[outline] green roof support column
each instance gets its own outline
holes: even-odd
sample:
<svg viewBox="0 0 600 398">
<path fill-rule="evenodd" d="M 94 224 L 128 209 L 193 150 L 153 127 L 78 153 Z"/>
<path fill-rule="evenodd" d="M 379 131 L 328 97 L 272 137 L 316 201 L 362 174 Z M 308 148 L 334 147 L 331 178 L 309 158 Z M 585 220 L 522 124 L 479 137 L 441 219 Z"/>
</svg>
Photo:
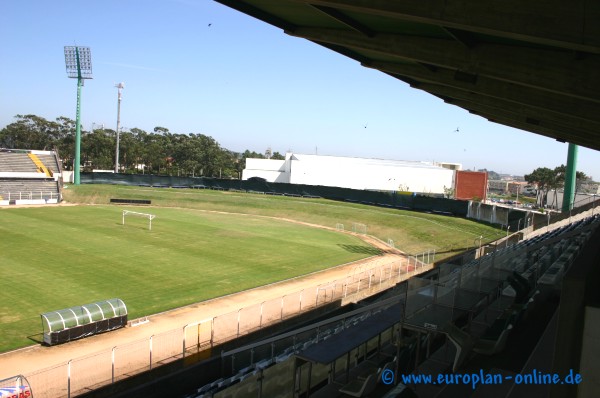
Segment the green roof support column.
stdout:
<svg viewBox="0 0 600 398">
<path fill-rule="evenodd" d="M 577 156 L 578 148 L 576 144 L 569 143 L 568 151 L 568 155 L 565 178 L 565 183 L 562 206 L 562 212 L 567 213 L 573 208 L 573 204 L 575 195 L 576 178 Z"/>
</svg>

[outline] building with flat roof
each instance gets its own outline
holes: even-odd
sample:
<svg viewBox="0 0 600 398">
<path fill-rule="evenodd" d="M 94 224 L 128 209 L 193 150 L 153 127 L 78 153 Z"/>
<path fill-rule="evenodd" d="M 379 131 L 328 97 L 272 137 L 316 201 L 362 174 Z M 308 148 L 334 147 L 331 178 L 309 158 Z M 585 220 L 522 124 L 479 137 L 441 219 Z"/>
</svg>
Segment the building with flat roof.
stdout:
<svg viewBox="0 0 600 398">
<path fill-rule="evenodd" d="M 246 167 L 243 171 L 242 179 L 246 180 L 255 177 L 264 179 L 269 182 L 276 182 L 296 184 L 329 186 L 365 190 L 396 191 L 406 191 L 431 194 L 443 194 L 453 187 L 455 170 L 460 170 L 461 166 L 455 163 L 441 163 L 376 159 L 314 155 L 287 153 L 285 160 L 259 159 L 246 158 Z"/>
</svg>

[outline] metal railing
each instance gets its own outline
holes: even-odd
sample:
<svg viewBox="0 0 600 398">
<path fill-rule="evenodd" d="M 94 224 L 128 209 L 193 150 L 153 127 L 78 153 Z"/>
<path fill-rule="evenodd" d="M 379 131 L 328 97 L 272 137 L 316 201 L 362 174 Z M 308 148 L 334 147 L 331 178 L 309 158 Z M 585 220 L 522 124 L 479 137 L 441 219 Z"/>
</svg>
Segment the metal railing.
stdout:
<svg viewBox="0 0 600 398">
<path fill-rule="evenodd" d="M 405 279 L 431 269 L 432 265 L 419 261 L 415 256 L 389 263 L 379 263 L 369 267 L 358 265 L 348 272 L 346 277 L 292 293 L 224 314 L 190 323 L 182 327 L 121 345 L 44 369 L 36 371 L 26 375 L 35 393 L 36 398 L 54 398 L 75 396 L 80 392 L 100 387 L 151 369 L 157 366 L 183 358 L 188 355 L 212 349 L 215 345 L 232 340 L 299 314 L 338 300 L 349 302 L 358 300 L 386 289 Z"/>
<path fill-rule="evenodd" d="M 0 200 L 6 200 L 10 201 L 15 200 L 41 200 L 56 199 L 60 199 L 60 193 L 49 191 L 15 191 L 13 192 L 0 192 Z"/>
</svg>

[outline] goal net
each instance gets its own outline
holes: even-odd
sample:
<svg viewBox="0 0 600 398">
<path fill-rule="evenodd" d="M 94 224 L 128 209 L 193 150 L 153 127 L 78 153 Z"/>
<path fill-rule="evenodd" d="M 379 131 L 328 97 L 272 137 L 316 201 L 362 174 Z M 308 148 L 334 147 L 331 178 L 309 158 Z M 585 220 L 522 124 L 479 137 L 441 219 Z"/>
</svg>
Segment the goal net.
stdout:
<svg viewBox="0 0 600 398">
<path fill-rule="evenodd" d="M 355 233 L 363 235 L 366 235 L 367 231 L 367 227 L 365 224 L 359 223 L 353 223 L 352 231 Z"/>
<path fill-rule="evenodd" d="M 156 216 L 152 214 L 136 212 L 134 211 L 123 210 L 122 215 L 122 225 L 125 225 L 125 222 L 126 216 L 132 216 L 146 218 L 148 219 L 148 229 L 151 230 L 152 228 L 152 220 L 157 217 Z"/>
</svg>

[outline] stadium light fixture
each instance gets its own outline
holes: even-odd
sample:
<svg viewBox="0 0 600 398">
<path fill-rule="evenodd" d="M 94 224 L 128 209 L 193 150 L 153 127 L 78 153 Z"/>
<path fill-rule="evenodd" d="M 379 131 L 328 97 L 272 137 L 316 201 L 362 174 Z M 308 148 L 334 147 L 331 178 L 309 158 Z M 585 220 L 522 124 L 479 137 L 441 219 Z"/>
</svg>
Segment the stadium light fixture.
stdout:
<svg viewBox="0 0 600 398">
<path fill-rule="evenodd" d="M 92 74 L 91 51 L 89 47 L 69 46 L 65 46 L 64 49 L 66 68 L 67 74 L 69 78 L 77 78 L 77 96 L 76 119 L 76 131 L 74 168 L 74 185 L 80 185 L 80 164 L 81 128 L 80 110 L 81 108 L 81 89 L 84 79 L 92 79 Z"/>
<path fill-rule="evenodd" d="M 116 140 L 116 145 L 115 164 L 115 168 L 114 172 L 117 173 L 119 172 L 119 151 L 120 129 L 120 108 L 122 97 L 122 90 L 125 86 L 123 82 L 114 85 L 118 90 L 118 106 L 117 117 Z"/>
</svg>

